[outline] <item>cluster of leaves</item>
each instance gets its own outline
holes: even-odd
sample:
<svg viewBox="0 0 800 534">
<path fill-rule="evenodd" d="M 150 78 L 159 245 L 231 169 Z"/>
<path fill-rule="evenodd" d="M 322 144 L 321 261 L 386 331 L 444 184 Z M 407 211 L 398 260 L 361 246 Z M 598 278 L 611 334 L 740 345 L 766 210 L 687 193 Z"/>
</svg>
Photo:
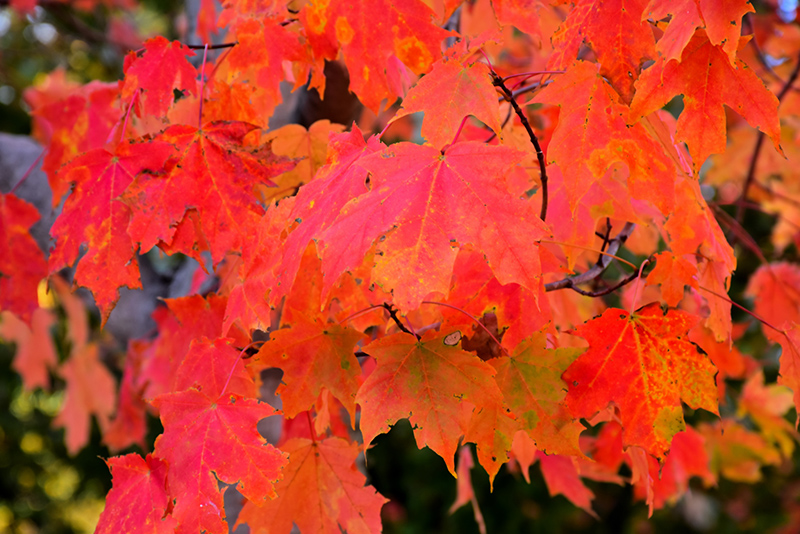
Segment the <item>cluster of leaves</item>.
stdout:
<svg viewBox="0 0 800 534">
<path fill-rule="evenodd" d="M 113 483 L 97 532 L 227 532 L 221 483 L 234 484 L 246 500 L 237 520 L 255 532 L 378 532 L 383 498 L 356 467 L 359 454 L 400 419 L 409 419 L 418 447 L 429 447 L 466 483 L 473 457 L 460 444 L 475 443 L 478 462 L 493 480 L 503 464 L 540 465 L 548 488 L 591 513 L 593 495 L 582 479 L 632 485 L 653 512 L 685 494 L 692 475 L 713 486 L 720 478 L 757 482 L 761 468 L 790 458 L 798 435 L 784 415 L 800 401 L 800 269 L 794 259 L 799 225 L 800 185 L 785 160 L 796 152 L 798 30 L 767 5 L 759 16 L 747 1 L 539 0 L 304 2 L 223 2 L 219 14 L 205 1 L 199 16 L 206 35 L 225 29 L 227 45 L 200 48 L 199 68 L 190 63 L 193 49 L 158 36 L 127 55 L 120 83 L 75 84 L 56 74 L 28 93 L 55 205 L 67 196 L 51 234 L 55 245 L 45 258 L 28 233 L 39 214 L 12 193 L 0 195 L 0 334 L 18 345 L 15 363 L 27 388 L 47 387 L 54 371 L 68 384 L 59 424 L 71 452 L 85 446 L 94 416 L 109 448 L 145 444 L 145 413 L 158 414 L 165 429 L 150 454 L 110 458 Z M 156 335 L 130 343 L 119 387 L 98 356 L 97 343 L 76 318 L 71 323 L 72 356 L 60 365 L 47 345 L 52 317 L 36 300 L 40 280 L 50 277 L 72 317 L 82 312 L 55 273 L 75 265 L 74 284 L 90 289 L 105 323 L 124 288 L 141 288 L 137 254 L 154 250 L 196 258 L 201 265 L 191 295 L 170 299 L 155 313 Z M 374 113 L 402 99 L 387 128 L 422 111 L 421 143 L 387 144 L 357 127 L 326 122 L 267 130 L 284 81 L 325 91 L 324 65 L 341 60 L 350 75 L 350 90 Z M 763 261 L 746 285 L 764 337 L 782 347 L 779 384 L 765 384 L 762 355 L 743 356 L 737 342 L 751 323 L 733 324 L 728 293 L 738 258 L 719 221 L 742 251 Z M 258 399 L 263 371 L 281 368 L 281 441 L 268 445 L 255 425 L 279 412 Z M 744 211 L 754 207 L 776 215 L 770 263 L 742 226 Z M 661 108 L 680 95 L 684 104 L 676 120 Z M 458 503 L 470 502 L 471 487 L 460 485 Z M 209 276 L 215 279 L 214 292 L 196 292 Z M 270 331 L 267 342 L 252 342 L 259 331 Z M 735 216 L 719 207 L 735 203 Z"/>
</svg>

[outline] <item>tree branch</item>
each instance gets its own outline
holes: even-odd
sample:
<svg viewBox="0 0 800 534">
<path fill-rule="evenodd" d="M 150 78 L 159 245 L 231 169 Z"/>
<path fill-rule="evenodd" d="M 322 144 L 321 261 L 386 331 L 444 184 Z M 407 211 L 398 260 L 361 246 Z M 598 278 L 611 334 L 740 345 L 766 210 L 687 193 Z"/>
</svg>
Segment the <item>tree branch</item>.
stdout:
<svg viewBox="0 0 800 534">
<path fill-rule="evenodd" d="M 635 224 L 628 222 L 618 234 L 612 239 L 608 241 L 608 245 L 606 250 L 606 254 L 600 255 L 595 265 L 584 273 L 545 284 L 545 290 L 546 292 L 569 288 L 577 291 L 577 286 L 591 281 L 599 277 L 607 268 L 613 259 L 611 255 L 615 254 L 628 238 L 635 228 Z M 580 294 L 584 290 L 578 290 Z M 628 283 L 632 280 L 630 280 L 624 283 Z"/>
<path fill-rule="evenodd" d="M 415 336 L 419 341 L 420 335 L 416 334 L 407 328 L 402 322 L 397 314 L 397 312 L 392 305 L 387 303 L 384 303 L 380 306 L 387 310 L 390 316 L 396 324 L 400 330 L 404 332 Z"/>
<path fill-rule="evenodd" d="M 490 71 L 493 81 L 493 85 L 501 90 L 505 98 L 513 107 L 516 113 L 520 119 L 528 134 L 531 142 L 535 149 L 540 169 L 542 188 L 542 205 L 540 214 L 540 218 L 544 221 L 546 220 L 548 201 L 548 180 L 546 170 L 546 166 L 543 153 L 537 137 L 533 131 L 526 116 L 516 101 L 514 95 L 506 86 L 502 78 L 490 69 Z"/>
<path fill-rule="evenodd" d="M 202 44 L 198 45 L 190 44 L 184 44 L 185 47 L 190 49 L 197 50 L 207 49 L 210 50 L 229 48 L 233 47 L 239 44 L 237 40 L 236 42 L 216 44 L 214 45 L 208 45 Z"/>
</svg>

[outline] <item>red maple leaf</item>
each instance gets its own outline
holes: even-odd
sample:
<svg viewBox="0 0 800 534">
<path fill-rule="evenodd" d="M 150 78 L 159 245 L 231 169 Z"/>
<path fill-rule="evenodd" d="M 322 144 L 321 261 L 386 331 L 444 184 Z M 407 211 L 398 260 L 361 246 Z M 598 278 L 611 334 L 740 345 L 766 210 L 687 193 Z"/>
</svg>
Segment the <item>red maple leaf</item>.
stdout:
<svg viewBox="0 0 800 534">
<path fill-rule="evenodd" d="M 30 322 L 33 311 L 38 307 L 37 298 L 37 289 L 40 282 L 46 275 L 46 263 L 44 255 L 30 233 L 30 227 L 39 220 L 40 216 L 35 207 L 12 194 L 0 194 L 0 310 L 8 310 L 26 322 Z"/>
<path fill-rule="evenodd" d="M 635 121 L 659 109 L 677 94 L 684 94 L 684 109 L 679 116 L 677 126 L 677 140 L 686 142 L 692 155 L 696 173 L 710 154 L 723 153 L 726 145 L 725 126 L 726 122 L 724 105 L 731 107 L 751 124 L 770 137 L 776 150 L 780 151 L 780 128 L 777 111 L 778 99 L 766 88 L 761 80 L 739 58 L 732 64 L 722 48 L 711 43 L 704 31 L 699 30 L 683 51 L 680 62 L 659 58 L 654 65 L 645 71 L 636 83 L 636 93 L 631 105 L 631 120 Z"/>
<path fill-rule="evenodd" d="M 422 135 L 434 148 L 441 148 L 452 142 L 464 118 L 472 114 L 492 129 L 495 133 L 500 134 L 501 127 L 497 92 L 494 87 L 486 65 L 478 63 L 464 65 L 457 57 L 448 57 L 434 64 L 432 71 L 411 89 L 403 100 L 403 105 L 390 122 L 395 122 L 403 117 L 416 112 L 424 112 L 428 120 L 423 121 Z M 436 120 L 429 119 L 436 116 Z"/>
<path fill-rule="evenodd" d="M 111 374 L 99 359 L 98 347 L 94 342 L 87 345 L 73 349 L 71 356 L 59 369 L 59 373 L 67 383 L 64 404 L 60 413 L 53 421 L 53 426 L 66 428 L 65 441 L 69 453 L 74 455 L 88 443 L 91 427 L 91 416 L 96 415 L 101 431 L 107 427 L 116 405 L 116 382 Z"/>
<path fill-rule="evenodd" d="M 49 370 L 54 370 L 57 366 L 58 360 L 55 346 L 49 329 L 56 323 L 56 318 L 52 312 L 44 308 L 38 308 L 31 314 L 30 327 L 10 312 L 5 311 L 0 314 L 0 339 L 7 342 L 13 342 L 17 345 L 12 367 L 20 374 L 24 388 L 30 391 L 37 387 L 49 389 L 50 385 Z"/>
<path fill-rule="evenodd" d="M 275 486 L 279 497 L 258 508 L 248 500 L 238 518 L 237 524 L 247 523 L 252 534 L 264 533 L 289 534 L 295 523 L 301 532 L 328 533 L 368 533 L 381 531 L 380 509 L 387 500 L 365 483 L 365 478 L 356 467 L 355 461 L 359 454 L 359 445 L 335 437 L 322 440 L 294 438 L 281 444 L 281 449 L 289 455 L 289 462 L 284 469 L 284 478 Z"/>
<path fill-rule="evenodd" d="M 342 208 L 328 228 L 318 234 L 325 282 L 323 296 L 343 271 L 354 269 L 378 238 L 373 280 L 393 290 L 395 302 L 403 308 L 414 309 L 431 291 L 446 294 L 458 248 L 470 244 L 484 253 L 500 284 L 515 282 L 537 292 L 541 282 L 541 269 L 537 240 L 547 236 L 547 227 L 537 216 L 530 202 L 507 197 L 501 186 L 504 174 L 523 154 L 509 148 L 467 142 L 455 144 L 441 151 L 431 147 L 400 143 L 358 160 L 353 164 L 364 170 L 362 176 L 369 176 L 370 191 L 353 199 Z"/>
<path fill-rule="evenodd" d="M 137 90 L 144 90 L 143 105 L 144 113 L 161 117 L 165 115 L 175 100 L 174 90 L 196 94 L 196 83 L 197 71 L 186 58 L 196 54 L 177 41 L 169 41 L 160 35 L 145 42 L 144 48 L 136 52 L 131 52 L 125 57 L 125 80 L 120 82 L 120 96 L 123 101 L 129 101 Z"/>
<path fill-rule="evenodd" d="M 111 458 L 106 462 L 112 472 L 113 486 L 107 495 L 105 508 L 101 514 L 95 532 L 99 534 L 113 534 L 121 532 L 146 532 L 150 534 L 172 534 L 178 525 L 176 519 L 168 514 L 171 504 L 166 488 L 167 463 L 149 454 L 144 459 L 136 453 L 124 456 Z"/>
<path fill-rule="evenodd" d="M 82 257 L 75 273 L 75 284 L 91 288 L 104 324 L 119 297 L 119 287 L 139 289 L 141 285 L 134 244 L 127 231 L 131 215 L 129 208 L 118 199 L 139 173 L 145 170 L 157 172 L 174 151 L 170 144 L 158 142 L 143 143 L 120 143 L 113 152 L 102 147 L 80 155 L 58 172 L 62 181 L 75 184 L 73 190 L 50 232 L 56 242 L 49 259 L 51 274 L 74 264 L 79 257 L 82 244 L 86 242 L 87 252 Z"/>
<path fill-rule="evenodd" d="M 275 495 L 274 484 L 281 476 L 281 470 L 286 462 L 284 455 L 267 443 L 256 428 L 257 421 L 277 413 L 270 406 L 255 400 L 255 386 L 245 369 L 238 351 L 230 347 L 224 338 L 213 341 L 193 342 L 193 347 L 178 370 L 174 392 L 158 396 L 151 402 L 159 411 L 165 432 L 156 440 L 154 455 L 169 463 L 169 494 L 176 502 L 172 515 L 181 523 L 178 532 L 194 532 L 227 533 L 222 496 L 217 480 L 235 485 L 246 498 L 259 503 Z"/>
<path fill-rule="evenodd" d="M 741 22 L 744 15 L 755 10 L 747 0 L 729 0 L 720 2 L 716 0 L 651 0 L 645 11 L 647 17 L 658 21 L 671 16 L 670 22 L 659 41 L 657 48 L 665 61 L 680 60 L 683 51 L 698 28 L 704 28 L 712 45 L 720 45 L 733 63 L 735 59 L 741 33 Z"/>
<path fill-rule="evenodd" d="M 148 251 L 160 241 L 172 243 L 176 226 L 191 208 L 197 209 L 203 234 L 211 245 L 212 258 L 216 264 L 230 251 L 240 248 L 251 230 L 243 225 L 250 219 L 242 215 L 242 211 L 264 213 L 252 191 L 257 184 L 274 185 L 270 178 L 286 170 L 287 164 L 277 164 L 275 158 L 267 154 L 255 153 L 242 146 L 244 137 L 257 127 L 245 123 L 227 122 L 207 123 L 200 131 L 192 126 L 180 125 L 171 126 L 156 138 L 160 141 L 174 145 L 177 153 L 167 164 L 166 174 L 162 176 L 140 175 L 127 189 L 122 197 L 134 213 L 128 231 L 134 240 L 141 243 L 142 252 Z"/>
<path fill-rule="evenodd" d="M 694 409 L 702 408 L 717 414 L 716 389 L 714 382 L 716 370 L 711 363 L 685 336 L 697 320 L 685 312 L 670 310 L 665 314 L 658 303 L 651 303 L 631 315 L 621 310 L 607 309 L 602 316 L 578 327 L 577 333 L 588 340 L 591 347 L 564 372 L 563 377 L 569 389 L 565 402 L 575 417 L 592 417 L 613 401 L 620 408 L 625 445 L 639 445 L 657 458 L 663 458 L 669 447 L 673 436 L 685 428 L 681 400 Z"/>
</svg>

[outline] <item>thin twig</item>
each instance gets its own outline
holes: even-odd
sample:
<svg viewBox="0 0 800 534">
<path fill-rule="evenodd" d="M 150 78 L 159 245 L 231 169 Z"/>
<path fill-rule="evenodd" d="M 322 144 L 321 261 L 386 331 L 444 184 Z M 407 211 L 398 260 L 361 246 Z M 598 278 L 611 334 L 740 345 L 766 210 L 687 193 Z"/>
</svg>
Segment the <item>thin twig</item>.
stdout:
<svg viewBox="0 0 800 534">
<path fill-rule="evenodd" d="M 540 169 L 542 188 L 542 203 L 540 215 L 542 222 L 546 220 L 548 201 L 548 180 L 546 170 L 545 158 L 537 137 L 533 131 L 526 116 L 518 104 L 512 92 L 506 86 L 502 78 L 491 68 L 490 71 L 493 81 L 493 85 L 501 90 L 507 101 L 511 103 L 516 113 L 527 132 L 531 142 L 535 149 Z"/>
<path fill-rule="evenodd" d="M 604 296 L 613 292 L 639 278 L 639 271 L 634 271 L 623 279 L 611 286 L 602 289 L 591 291 L 584 290 L 577 287 L 570 287 L 572 290 L 584 296 L 590 297 L 594 298 Z M 642 276 L 646 278 L 646 275 Z"/>
<path fill-rule="evenodd" d="M 603 242 L 601 247 L 601 251 L 605 251 L 606 247 L 607 246 L 609 242 L 610 234 L 612 227 L 611 222 L 609 217 L 606 217 L 606 231 L 605 235 L 601 236 L 603 240 Z"/>
<path fill-rule="evenodd" d="M 202 118 L 203 112 L 204 93 L 206 84 L 205 73 L 205 69 L 206 63 L 209 46 L 207 43 L 204 48 L 204 53 L 202 62 L 201 75 L 201 90 L 199 106 L 198 126 L 198 130 L 202 130 L 203 124 Z"/>
<path fill-rule="evenodd" d="M 623 228 L 614 238 L 610 240 L 605 253 L 600 255 L 595 265 L 584 273 L 545 284 L 545 291 L 548 292 L 567 288 L 574 289 L 579 285 L 589 282 L 599 277 L 607 268 L 611 263 L 613 256 L 625 242 L 632 233 L 636 225 L 628 221 Z"/>
<path fill-rule="evenodd" d="M 738 308 L 751 316 L 760 322 L 764 325 L 780 333 L 785 334 L 785 330 L 776 327 L 755 313 L 749 310 L 743 306 L 735 302 L 729 298 L 703 286 L 699 286 L 699 289 L 707 292 L 721 299 Z"/>
<path fill-rule="evenodd" d="M 392 304 L 384 303 L 380 306 L 387 310 L 390 316 L 396 324 L 401 331 L 414 336 L 419 340 L 420 336 L 416 334 L 407 328 L 402 322 Z"/>
<path fill-rule="evenodd" d="M 22 185 L 31 174 L 41 160 L 45 153 L 46 153 L 47 149 L 43 149 L 24 174 L 14 187 L 10 190 L 9 194 L 14 194 L 18 188 Z"/>
<path fill-rule="evenodd" d="M 236 42 L 216 44 L 214 45 L 202 44 L 198 45 L 190 44 L 184 44 L 185 47 L 190 49 L 197 50 L 204 49 L 213 50 L 233 47 L 239 44 L 237 40 Z"/>
</svg>

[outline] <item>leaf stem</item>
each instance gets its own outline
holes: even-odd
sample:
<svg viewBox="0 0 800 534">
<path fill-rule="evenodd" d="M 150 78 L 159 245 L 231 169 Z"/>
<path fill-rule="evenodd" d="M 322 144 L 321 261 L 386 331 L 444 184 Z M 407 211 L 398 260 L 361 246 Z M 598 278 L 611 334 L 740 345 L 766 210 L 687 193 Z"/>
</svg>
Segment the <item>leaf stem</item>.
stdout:
<svg viewBox="0 0 800 534">
<path fill-rule="evenodd" d="M 591 247 L 587 247 L 580 245 L 551 240 L 544 239 L 540 239 L 539 242 L 542 243 L 547 243 L 560 245 L 570 247 L 577 248 L 597 253 L 601 255 L 606 256 L 624 263 L 634 269 L 637 269 L 637 266 L 630 262 L 626 260 L 611 253 L 596 249 Z"/>
<path fill-rule="evenodd" d="M 466 115 L 462 120 L 460 125 L 454 137 L 452 142 L 449 144 L 451 145 L 455 144 L 463 129 L 468 119 L 469 119 L 470 115 Z M 442 149 L 442 152 L 444 152 L 444 149 Z"/>
<path fill-rule="evenodd" d="M 643 270 L 646 265 L 650 263 L 650 259 L 645 259 L 640 266 L 638 270 L 636 278 L 637 282 L 635 287 L 630 309 L 629 316 L 632 316 L 635 309 L 640 296 L 642 274 Z"/>
<path fill-rule="evenodd" d="M 526 79 L 535 76 L 549 74 L 562 74 L 566 71 L 562 70 L 546 70 L 544 71 L 534 71 L 509 75 L 502 78 L 504 82 L 517 77 L 525 77 Z"/>
<path fill-rule="evenodd" d="M 44 147 L 41 152 L 29 167 L 21 178 L 13 188 L 9 192 L 9 194 L 14 194 L 19 187 L 24 183 L 44 156 L 46 150 Z"/>
<path fill-rule="evenodd" d="M 310 410 L 307 410 L 306 413 L 307 419 L 309 426 L 309 431 L 313 442 L 315 443 L 317 442 L 317 438 L 312 419 L 311 418 Z"/>
<path fill-rule="evenodd" d="M 400 330 L 411 335 L 413 335 L 419 340 L 421 337 L 412 330 L 411 330 L 404 325 L 397 314 L 397 311 L 392 304 L 387 303 L 383 303 L 381 307 L 388 311 L 390 316 L 396 324 Z"/>
<path fill-rule="evenodd" d="M 349 321 L 354 318 L 370 311 L 376 309 L 384 308 L 384 305 L 373 305 L 367 308 L 357 311 L 346 317 L 338 322 L 340 325 L 344 323 Z"/>
<path fill-rule="evenodd" d="M 225 384 L 221 391 L 220 395 L 224 394 L 231 380 L 236 366 L 240 359 L 244 359 L 244 355 L 252 345 L 253 346 L 256 344 L 261 344 L 266 343 L 263 341 L 253 341 L 243 348 L 235 360 L 229 374 Z M 249 354 L 247 358 L 251 357 Z"/>
<path fill-rule="evenodd" d="M 703 286 L 699 286 L 699 290 L 700 289 L 709 293 L 721 299 L 738 308 L 748 314 L 752 317 L 760 322 L 764 325 L 776 331 L 777 332 L 785 334 L 785 331 L 776 327 L 758 315 L 739 304 L 735 302 L 729 298 Z"/>
<path fill-rule="evenodd" d="M 201 73 L 201 87 L 199 109 L 198 126 L 198 130 L 202 130 L 203 103 L 204 103 L 205 77 L 205 68 L 209 46 L 207 43 L 205 46 L 202 64 Z"/>
<path fill-rule="evenodd" d="M 522 110 L 519 106 L 512 92 L 506 86 L 502 78 L 491 69 L 490 70 L 494 86 L 500 89 L 507 101 L 511 104 L 529 136 L 531 142 L 535 150 L 539 165 L 542 187 L 542 204 L 540 214 L 542 221 L 546 220 L 548 201 L 548 180 L 544 155 L 538 140 L 527 118 Z"/>
</svg>

